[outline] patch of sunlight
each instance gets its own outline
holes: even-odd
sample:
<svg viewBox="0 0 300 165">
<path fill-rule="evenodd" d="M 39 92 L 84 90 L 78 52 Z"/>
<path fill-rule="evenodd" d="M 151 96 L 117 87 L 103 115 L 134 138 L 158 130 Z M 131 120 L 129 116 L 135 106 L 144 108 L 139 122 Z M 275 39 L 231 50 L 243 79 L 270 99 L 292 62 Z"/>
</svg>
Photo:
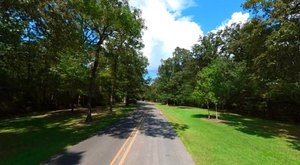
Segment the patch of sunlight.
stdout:
<svg viewBox="0 0 300 165">
<path fill-rule="evenodd" d="M 53 122 L 55 123 L 50 123 L 46 125 L 46 128 L 52 128 L 61 126 L 63 124 L 60 122 Z"/>
<path fill-rule="evenodd" d="M 249 118 L 244 118 L 243 121 L 255 121 L 253 119 Z"/>
<path fill-rule="evenodd" d="M 6 129 L 2 129 L 1 128 L 0 133 L 23 133 L 29 131 L 27 128 L 4 128 Z"/>
<path fill-rule="evenodd" d="M 101 117 L 109 115 L 109 113 L 95 113 L 97 114 L 92 114 L 94 118 L 95 117 Z"/>
<path fill-rule="evenodd" d="M 17 117 L 15 118 L 9 119 L 5 119 L 0 122 L 0 125 L 6 125 L 17 122 L 22 122 L 30 120 L 30 118 L 28 117 Z"/>
<path fill-rule="evenodd" d="M 85 124 L 81 118 L 77 119 L 75 119 L 71 120 L 64 124 L 62 125 L 65 127 L 67 128 L 65 129 L 73 129 L 75 127 L 81 127 L 85 126 Z"/>
<path fill-rule="evenodd" d="M 39 115 L 31 116 L 30 119 L 37 119 L 44 118 L 48 116 L 48 114 L 42 114 L 44 115 Z"/>
<path fill-rule="evenodd" d="M 92 117 L 97 120 L 107 116 L 111 114 L 108 112 L 99 112 L 101 113 L 96 113 L 92 114 Z"/>
<path fill-rule="evenodd" d="M 278 133 L 280 137 L 290 138 L 297 137 L 295 136 L 289 135 L 289 131 L 285 129 L 278 129 Z"/>
</svg>

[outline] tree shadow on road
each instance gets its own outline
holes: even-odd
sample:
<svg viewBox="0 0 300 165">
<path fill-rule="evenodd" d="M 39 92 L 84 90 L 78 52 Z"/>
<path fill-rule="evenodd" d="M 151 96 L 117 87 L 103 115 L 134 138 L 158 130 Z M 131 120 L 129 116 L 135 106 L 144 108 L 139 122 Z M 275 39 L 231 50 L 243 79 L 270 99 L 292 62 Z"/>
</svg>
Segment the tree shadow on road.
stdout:
<svg viewBox="0 0 300 165">
<path fill-rule="evenodd" d="M 56 157 L 54 157 L 48 161 L 40 164 L 41 165 L 56 165 L 73 164 L 80 164 L 80 160 L 82 159 L 82 154 L 85 152 L 68 152 L 66 151 L 62 153 L 63 157 L 61 155 Z"/>
<path fill-rule="evenodd" d="M 154 107 L 149 105 L 150 104 L 144 104 L 141 108 L 145 110 L 147 114 L 146 114 L 144 123 L 141 129 L 141 133 L 147 136 L 156 137 L 161 137 L 169 139 L 173 139 L 177 137 L 175 130 L 180 130 L 184 131 L 184 130 L 188 129 L 188 125 L 184 124 L 180 124 L 176 123 L 168 122 L 163 118 L 161 113 L 157 113 L 160 111 L 157 111 Z"/>
<path fill-rule="evenodd" d="M 178 136 L 172 127 L 169 123 L 162 119 L 157 118 L 153 115 L 147 115 L 147 117 L 145 117 L 145 120 L 143 125 L 140 131 L 141 133 L 147 136 L 156 137 L 161 137 L 171 139 L 173 139 Z"/>
<path fill-rule="evenodd" d="M 167 122 L 158 112 L 151 104 L 143 102 L 142 101 L 139 105 L 138 110 L 135 111 L 131 116 L 124 118 L 110 127 L 103 131 L 99 133 L 99 135 L 104 134 L 106 134 L 114 137 L 123 139 L 128 137 L 129 135 L 138 124 L 140 121 L 143 116 L 144 120 L 140 128 L 140 133 L 143 135 L 154 137 L 161 137 L 169 139 L 173 139 L 177 137 L 175 130 L 184 130 L 188 129 L 188 126 L 184 124 L 172 123 Z"/>
<path fill-rule="evenodd" d="M 109 135 L 113 137 L 122 139 L 126 139 L 136 126 L 138 122 L 138 118 L 136 117 L 130 116 L 132 117 L 127 117 L 122 119 L 116 123 L 112 125 L 104 130 L 98 133 L 99 137 L 100 136 L 104 134 Z"/>
<path fill-rule="evenodd" d="M 144 106 L 148 104 L 140 104 L 142 103 L 138 104 L 138 108 L 134 111 L 130 115 L 119 120 L 119 121 L 115 123 L 103 130 L 98 133 L 98 136 L 104 135 L 108 135 L 113 137 L 122 139 L 126 139 L 138 124 L 143 115 L 145 108 Z"/>
</svg>

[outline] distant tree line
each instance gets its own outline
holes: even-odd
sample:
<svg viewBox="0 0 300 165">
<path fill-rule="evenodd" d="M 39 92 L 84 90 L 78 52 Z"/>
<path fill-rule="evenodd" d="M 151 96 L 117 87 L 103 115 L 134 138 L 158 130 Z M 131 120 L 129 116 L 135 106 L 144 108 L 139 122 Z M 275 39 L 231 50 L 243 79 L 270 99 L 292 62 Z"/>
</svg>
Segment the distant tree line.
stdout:
<svg viewBox="0 0 300 165">
<path fill-rule="evenodd" d="M 233 24 L 224 29 L 209 33 L 206 36 L 200 37 L 199 42 L 194 45 L 191 50 L 176 48 L 172 56 L 174 57 L 163 60 L 158 70 L 158 78 L 154 79 L 145 96 L 146 98 L 168 104 L 177 105 L 192 105 L 219 108 L 244 114 L 268 118 L 300 122 L 300 1 L 296 0 L 277 0 L 273 1 L 265 0 L 247 0 L 243 5 L 244 8 L 250 10 L 254 16 L 245 24 Z"/>
<path fill-rule="evenodd" d="M 0 113 L 19 113 L 25 111 L 42 110 L 63 107 L 73 107 L 78 104 L 89 107 L 90 111 L 93 105 L 107 105 L 111 109 L 113 104 L 124 100 L 128 103 L 140 96 L 145 83 L 143 78 L 148 64 L 147 60 L 140 51 L 144 47 L 141 39 L 144 24 L 139 10 L 130 6 L 126 0 L 30 0 L 26 1 L 20 0 L 9 1 L 5 0 L 0 2 Z M 86 121 L 91 120 L 90 112 Z"/>
</svg>

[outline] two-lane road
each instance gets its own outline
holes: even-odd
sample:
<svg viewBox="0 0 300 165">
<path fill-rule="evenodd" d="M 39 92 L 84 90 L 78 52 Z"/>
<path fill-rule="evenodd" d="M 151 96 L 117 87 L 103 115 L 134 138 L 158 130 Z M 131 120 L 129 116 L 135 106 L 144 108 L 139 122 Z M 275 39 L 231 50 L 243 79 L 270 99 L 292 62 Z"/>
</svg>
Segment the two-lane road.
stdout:
<svg viewBox="0 0 300 165">
<path fill-rule="evenodd" d="M 120 121 L 96 135 L 77 144 L 69 148 L 63 153 L 54 157 L 44 164 L 63 165 L 75 164 L 94 165 L 124 164 L 133 165 L 157 165 L 161 164 L 166 165 L 180 165 L 178 164 L 187 165 L 194 164 L 193 160 L 178 137 L 173 129 L 165 119 L 159 110 L 155 109 L 155 107 L 149 103 L 145 102 L 138 102 L 138 108 L 131 116 L 121 119 Z"/>
</svg>

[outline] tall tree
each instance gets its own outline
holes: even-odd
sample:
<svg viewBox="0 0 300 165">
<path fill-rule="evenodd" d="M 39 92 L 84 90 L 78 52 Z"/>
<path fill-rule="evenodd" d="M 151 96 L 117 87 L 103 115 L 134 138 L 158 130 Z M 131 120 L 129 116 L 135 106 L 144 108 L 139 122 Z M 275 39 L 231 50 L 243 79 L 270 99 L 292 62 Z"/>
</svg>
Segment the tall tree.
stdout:
<svg viewBox="0 0 300 165">
<path fill-rule="evenodd" d="M 135 40 L 140 39 L 141 35 L 141 31 L 143 27 L 143 23 L 140 17 L 139 12 L 135 9 L 131 10 L 127 1 L 109 0 L 103 0 L 99 1 L 95 0 L 89 0 L 87 1 L 80 1 L 76 4 L 78 9 L 81 13 L 82 23 L 83 29 L 85 30 L 87 43 L 94 52 L 94 54 L 91 60 L 92 65 L 90 78 L 88 106 L 89 108 L 88 114 L 86 118 L 86 122 L 90 122 L 92 119 L 92 98 L 95 88 L 96 84 L 97 72 L 99 65 L 99 61 L 100 55 L 106 51 L 107 42 L 111 42 L 111 40 L 116 39 L 119 33 L 124 33 L 134 38 Z"/>
<path fill-rule="evenodd" d="M 100 0 L 80 0 L 80 1 L 50 0 L 36 1 L 32 0 L 27 1 L 18 0 L 14 1 L 0 1 L 0 8 L 1 12 L 0 33 L 0 54 L 1 58 L 0 63 L 0 75 L 5 78 L 0 80 L 0 101 L 2 106 L 2 100 L 12 105 L 25 106 L 17 109 L 38 108 L 42 109 L 51 107 L 66 106 L 73 99 L 69 99 L 79 94 L 88 96 L 89 109 L 86 121 L 91 121 L 91 110 L 93 94 L 106 98 L 107 93 L 99 94 L 101 89 L 104 91 L 110 91 L 111 97 L 116 93 L 120 94 L 125 88 L 117 89 L 119 81 L 137 81 L 142 82 L 142 78 L 147 64 L 146 60 L 139 52 L 143 45 L 141 39 L 144 26 L 140 11 L 134 8 L 130 7 L 127 0 Z M 120 70 L 121 66 L 119 64 L 126 66 L 136 65 L 135 72 L 130 79 L 118 79 L 121 75 L 125 74 L 125 70 Z M 100 75 L 105 75 L 106 70 L 111 70 L 111 73 L 107 72 L 108 77 L 113 78 L 110 84 L 97 78 Z M 134 89 L 136 90 L 141 87 L 137 85 Z M 130 60 L 124 60 L 130 56 Z"/>
</svg>

